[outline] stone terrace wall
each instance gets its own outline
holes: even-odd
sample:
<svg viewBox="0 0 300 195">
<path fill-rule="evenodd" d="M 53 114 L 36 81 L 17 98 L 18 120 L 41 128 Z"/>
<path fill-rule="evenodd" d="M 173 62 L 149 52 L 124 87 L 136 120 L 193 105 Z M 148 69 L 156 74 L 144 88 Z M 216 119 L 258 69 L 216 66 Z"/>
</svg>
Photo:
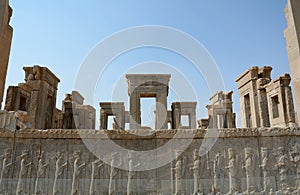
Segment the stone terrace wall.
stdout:
<svg viewBox="0 0 300 195">
<path fill-rule="evenodd" d="M 3 154 L 0 159 L 1 171 L 0 186 L 1 194 L 58 194 L 62 195 L 79 194 L 110 194 L 129 194 L 126 189 L 130 187 L 130 194 L 173 194 L 177 192 L 181 194 L 193 194 L 195 186 L 194 182 L 195 174 L 192 168 L 196 166 L 195 159 L 192 154 L 195 149 L 199 150 L 204 140 L 205 130 L 176 130 L 154 131 L 151 135 L 140 137 L 134 135 L 139 131 L 108 131 L 86 130 L 34 130 L 12 131 L 0 130 L 0 150 Z M 264 174 L 259 165 L 262 164 L 261 153 L 261 148 L 267 148 L 270 154 L 268 163 L 274 168 L 268 172 L 268 192 L 271 187 L 274 191 L 281 190 L 292 190 L 298 186 L 297 167 L 299 175 L 299 161 L 300 153 L 294 150 L 294 145 L 299 146 L 300 137 L 300 128 L 272 129 L 231 129 L 217 130 L 221 133 L 218 138 L 205 138 L 206 141 L 217 141 L 208 153 L 200 157 L 199 172 L 200 180 L 198 186 L 200 192 L 207 194 L 212 191 L 214 195 L 218 192 L 225 193 L 229 192 L 229 169 L 225 167 L 229 165 L 228 149 L 232 148 L 236 158 L 236 181 L 235 190 L 243 193 L 248 189 L 245 169 L 241 168 L 249 162 L 245 158 L 245 148 L 252 148 L 255 162 L 250 180 L 253 190 L 263 191 L 264 185 Z M 187 142 L 188 138 L 184 136 L 194 131 L 195 136 L 188 148 L 174 161 L 154 170 L 138 172 L 132 174 L 130 185 L 128 185 L 128 171 L 113 169 L 114 175 L 111 180 L 111 165 L 105 164 L 97 168 L 92 166 L 96 158 L 88 149 L 81 138 L 90 142 L 95 148 L 102 147 L 99 140 L 106 140 L 105 135 L 124 148 L 139 150 L 150 150 L 166 144 L 175 139 L 179 144 Z M 116 155 L 117 164 L 128 163 L 129 157 L 121 153 L 115 153 L 102 156 L 103 159 Z M 285 161 L 285 168 L 276 165 L 284 158 L 278 151 L 278 147 L 284 147 Z M 74 175 L 74 166 L 83 164 L 81 171 Z M 156 156 L 156 162 L 148 162 L 158 164 L 167 156 Z M 173 155 L 175 148 L 165 152 L 166 155 Z M 66 161 L 65 167 L 59 171 L 58 167 L 63 166 Z M 175 133 L 180 133 L 180 138 L 176 138 Z M 181 158 L 182 164 L 176 162 Z M 73 178 L 78 178 L 75 183 Z M 77 159 L 78 155 L 82 157 Z"/>
</svg>

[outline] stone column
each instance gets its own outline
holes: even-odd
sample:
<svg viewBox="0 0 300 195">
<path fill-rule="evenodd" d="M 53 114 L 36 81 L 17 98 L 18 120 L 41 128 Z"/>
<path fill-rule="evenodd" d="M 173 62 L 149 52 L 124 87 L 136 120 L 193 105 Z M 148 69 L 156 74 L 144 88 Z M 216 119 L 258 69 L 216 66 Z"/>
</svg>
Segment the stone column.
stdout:
<svg viewBox="0 0 300 195">
<path fill-rule="evenodd" d="M 0 2 L 0 108 L 1 110 L 1 105 L 3 98 L 6 79 L 7 71 L 11 46 L 11 44 L 13 33 L 13 28 L 9 25 L 10 19 L 12 15 L 12 10 L 9 5 L 9 1 L 7 0 L 3 0 L 1 1 Z"/>
<path fill-rule="evenodd" d="M 291 90 L 291 87 L 289 86 L 285 86 L 285 91 L 286 107 L 287 120 L 286 121 L 288 122 L 288 126 L 293 126 L 293 123 L 294 125 L 296 121 L 295 120 L 295 112 L 294 107 L 293 98 Z"/>
<path fill-rule="evenodd" d="M 101 109 L 100 114 L 100 129 L 107 129 L 107 116 L 104 110 L 105 109 Z"/>
<path fill-rule="evenodd" d="M 160 92 L 157 94 L 156 101 L 156 116 L 155 129 L 166 129 L 168 128 L 167 121 L 167 96 L 166 92 Z"/>
<path fill-rule="evenodd" d="M 189 116 L 189 120 L 190 128 L 192 129 L 196 129 L 197 128 L 196 125 L 196 112 L 194 109 Z"/>
<path fill-rule="evenodd" d="M 287 7 L 286 5 L 285 12 L 286 18 L 288 26 L 287 27 L 284 32 L 285 40 L 286 38 L 287 52 L 290 66 L 291 74 L 293 82 L 294 92 L 295 104 L 297 111 L 297 122 L 300 123 L 300 13 L 299 8 L 300 4 L 299 0 L 288 0 Z"/>
<path fill-rule="evenodd" d="M 172 104 L 172 129 L 178 129 L 180 128 L 181 120 L 181 113 L 180 104 L 179 102 L 175 102 L 173 103 Z"/>
<path fill-rule="evenodd" d="M 141 117 L 140 104 L 140 100 L 139 93 L 137 91 L 133 91 L 130 95 L 130 129 L 140 129 L 141 125 Z"/>
<path fill-rule="evenodd" d="M 258 90 L 258 99 L 259 109 L 260 121 L 261 127 L 270 127 L 269 115 L 268 108 L 268 104 L 267 100 L 266 89 L 264 88 Z"/>
</svg>

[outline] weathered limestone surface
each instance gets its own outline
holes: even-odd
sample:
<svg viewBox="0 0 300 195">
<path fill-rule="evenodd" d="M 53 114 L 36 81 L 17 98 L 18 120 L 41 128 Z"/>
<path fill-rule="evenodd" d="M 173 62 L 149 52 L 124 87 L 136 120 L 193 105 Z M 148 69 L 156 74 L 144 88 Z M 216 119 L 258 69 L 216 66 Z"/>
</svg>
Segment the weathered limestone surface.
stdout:
<svg viewBox="0 0 300 195">
<path fill-rule="evenodd" d="M 10 6 L 9 5 L 9 1 L 7 0 L 1 0 L 0 3 L 0 109 L 3 99 L 4 91 L 6 78 L 7 70 L 9 59 L 11 45 L 13 33 L 13 28 L 9 25 L 10 19 L 12 15 L 12 10 Z"/>
<path fill-rule="evenodd" d="M 300 128 L 265 128 L 255 129 L 219 129 L 220 135 L 213 146 L 207 154 L 199 155 L 200 148 L 207 131 L 203 130 L 159 130 L 150 135 L 143 137 L 136 136 L 134 131 L 115 130 L 111 131 L 95 130 L 32 130 L 14 131 L 0 130 L 1 171 L 0 184 L 1 194 L 53 194 L 67 195 L 72 194 L 161 194 L 165 195 L 176 194 L 195 194 L 199 193 L 208 194 L 227 193 L 231 194 L 236 192 L 248 194 L 252 192 L 259 194 L 266 194 L 271 191 L 283 194 L 294 194 L 299 193 L 300 175 L 299 163 L 300 155 L 299 145 L 300 137 Z M 137 160 L 130 152 L 125 154 L 114 150 L 98 159 L 88 149 L 81 138 L 88 141 L 101 149 L 104 146 L 99 146 L 99 140 L 109 139 L 124 148 L 143 151 L 159 147 L 169 142 L 179 131 L 184 135 L 176 140 L 179 144 L 188 141 L 188 137 L 183 136 L 187 133 L 193 131 L 196 135 L 186 150 L 180 152 L 175 148 L 171 148 L 164 153 L 175 156 L 173 161 L 166 165 L 153 170 L 137 172 L 133 171 L 143 159 Z M 129 170 L 122 170 L 117 167 L 122 164 L 128 164 Z M 111 163 L 104 163 L 100 160 L 105 159 Z M 157 157 L 155 164 L 163 159 Z M 213 137 L 206 137 L 205 139 L 216 139 Z"/>
<path fill-rule="evenodd" d="M 294 92 L 295 104 L 297 111 L 297 120 L 299 124 L 300 120 L 300 11 L 299 6 L 300 8 L 300 2 L 297 0 L 288 0 L 288 2 L 285 11 L 286 18 L 288 26 L 284 32 L 286 40 L 287 46 L 288 57 L 290 65 L 292 80 L 293 80 Z"/>
</svg>

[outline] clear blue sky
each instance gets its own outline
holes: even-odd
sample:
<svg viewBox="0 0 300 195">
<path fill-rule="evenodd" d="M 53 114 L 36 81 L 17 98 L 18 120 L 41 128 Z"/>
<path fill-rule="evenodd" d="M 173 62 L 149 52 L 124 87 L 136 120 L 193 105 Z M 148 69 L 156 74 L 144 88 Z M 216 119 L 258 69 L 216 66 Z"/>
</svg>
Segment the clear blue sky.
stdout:
<svg viewBox="0 0 300 195">
<path fill-rule="evenodd" d="M 289 73 L 289 68 L 283 31 L 287 27 L 283 10 L 286 4 L 286 0 L 275 1 L 271 0 L 191 0 L 187 1 L 179 0 L 102 0 L 87 0 L 83 1 L 65 0 L 61 1 L 55 0 L 49 1 L 25 0 L 27 1 L 9 0 L 14 11 L 11 23 L 14 29 L 14 34 L 6 86 L 11 85 L 16 85 L 24 80 L 23 66 L 38 64 L 42 66 L 46 66 L 61 79 L 57 100 L 57 107 L 60 109 L 64 94 L 73 90 L 76 77 L 81 64 L 90 51 L 102 40 L 114 33 L 127 28 L 143 25 L 163 25 L 178 29 L 191 35 L 205 46 L 217 64 L 222 75 L 227 91 L 234 90 L 234 110 L 239 116 L 239 104 L 237 88 L 235 80 L 239 75 L 252 66 L 272 65 L 273 69 L 272 75 L 273 79 L 284 73 Z M 169 64 L 177 63 L 178 69 L 188 63 L 176 55 L 164 50 L 150 49 L 135 50 L 115 60 L 112 64 L 121 64 L 134 65 L 148 61 L 157 61 Z M 99 101 L 110 101 L 110 95 L 106 93 L 105 87 L 114 87 L 115 81 L 108 79 L 98 85 L 94 105 L 99 113 Z M 210 95 L 205 86 L 203 78 L 198 78 L 199 86 L 203 86 L 203 92 L 198 103 L 198 119 L 207 116 L 206 106 L 209 102 Z M 115 78 L 120 78 L 119 72 L 115 70 Z M 127 97 L 126 84 L 125 82 L 123 92 Z M 187 69 L 192 76 L 193 69 Z M 171 98 L 169 104 L 177 99 Z"/>
</svg>

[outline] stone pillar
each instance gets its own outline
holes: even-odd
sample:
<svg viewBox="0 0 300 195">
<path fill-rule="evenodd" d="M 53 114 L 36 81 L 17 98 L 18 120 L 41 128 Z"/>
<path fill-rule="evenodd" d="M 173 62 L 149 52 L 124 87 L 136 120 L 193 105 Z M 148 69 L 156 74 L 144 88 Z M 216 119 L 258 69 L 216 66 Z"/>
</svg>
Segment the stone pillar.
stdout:
<svg viewBox="0 0 300 195">
<path fill-rule="evenodd" d="M 196 109 L 194 109 L 191 113 L 189 117 L 189 122 L 191 130 L 192 129 L 197 129 L 196 122 Z"/>
<path fill-rule="evenodd" d="M 156 99 L 156 114 L 155 129 L 166 129 L 168 128 L 167 119 L 168 119 L 167 114 L 167 93 L 163 91 L 161 91 L 161 92 L 157 94 Z"/>
<path fill-rule="evenodd" d="M 64 101 L 63 104 L 63 129 L 76 129 L 76 127 L 73 114 L 73 105 L 71 101 Z"/>
<path fill-rule="evenodd" d="M 291 88 L 290 86 L 286 86 L 285 89 L 285 98 L 287 101 L 287 121 L 291 124 L 295 124 L 296 121 L 294 109 L 293 97 L 292 93 Z"/>
<path fill-rule="evenodd" d="M 181 110 L 180 103 L 178 102 L 173 102 L 171 108 L 172 106 L 172 129 L 178 129 L 180 128 L 181 120 Z"/>
<path fill-rule="evenodd" d="M 300 9 L 299 11 L 300 4 L 299 0 L 288 0 L 287 7 L 286 5 L 285 12 L 286 18 L 288 26 L 285 30 L 284 33 L 287 45 L 286 44 L 288 56 L 291 71 L 291 75 L 293 83 L 294 91 L 295 104 L 297 111 L 297 122 L 300 123 Z"/>
<path fill-rule="evenodd" d="M 0 110 L 3 99 L 4 91 L 8 65 L 11 46 L 11 44 L 13 33 L 13 28 L 9 25 L 10 19 L 12 15 L 12 10 L 10 6 L 9 5 L 9 1 L 7 0 L 1 0 L 0 3 Z"/>
<path fill-rule="evenodd" d="M 138 91 L 134 91 L 130 96 L 130 108 L 129 112 L 130 116 L 129 120 L 130 124 L 130 129 L 140 129 L 141 127 L 141 119 L 140 102 L 140 98 L 138 93 L 136 92 Z"/>
</svg>

